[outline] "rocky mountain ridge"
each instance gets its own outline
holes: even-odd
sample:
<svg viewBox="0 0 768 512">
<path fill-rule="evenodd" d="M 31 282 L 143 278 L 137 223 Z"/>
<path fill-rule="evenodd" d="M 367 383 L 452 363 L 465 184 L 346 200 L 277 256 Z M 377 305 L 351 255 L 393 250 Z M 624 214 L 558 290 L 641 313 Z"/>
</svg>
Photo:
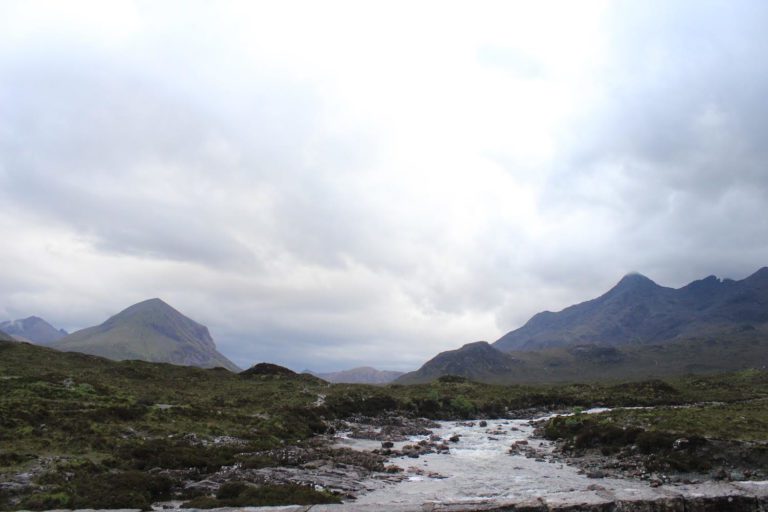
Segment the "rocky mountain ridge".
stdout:
<svg viewBox="0 0 768 512">
<path fill-rule="evenodd" d="M 557 313 L 543 312 L 534 316 L 523 326 L 507 334 L 492 344 L 483 342 L 467 344 L 458 349 L 440 353 L 416 371 L 402 376 L 395 382 L 405 384 L 427 382 L 444 375 L 456 375 L 484 382 L 509 383 L 556 382 L 659 377 L 688 373 L 716 372 L 768 366 L 768 268 L 763 268 L 741 281 L 708 277 L 678 289 L 664 287 L 639 274 L 628 274 L 613 288 L 598 298 L 569 307 Z"/>
<path fill-rule="evenodd" d="M 504 335 L 492 345 L 503 352 L 535 350 L 579 344 L 620 345 L 663 343 L 707 335 L 725 334 L 736 326 L 748 330 L 768 322 L 768 267 L 764 267 L 745 279 L 737 281 L 710 276 L 676 289 L 661 286 L 641 274 L 629 274 L 619 281 L 612 289 L 595 299 L 571 306 L 559 312 L 546 311 L 533 316 L 525 325 Z"/>
</svg>

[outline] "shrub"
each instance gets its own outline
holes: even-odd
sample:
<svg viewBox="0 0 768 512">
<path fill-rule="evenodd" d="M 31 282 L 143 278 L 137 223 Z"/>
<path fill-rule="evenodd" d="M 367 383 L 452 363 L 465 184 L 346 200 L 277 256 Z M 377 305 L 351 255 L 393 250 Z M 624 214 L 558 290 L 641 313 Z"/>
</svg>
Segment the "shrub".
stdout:
<svg viewBox="0 0 768 512">
<path fill-rule="evenodd" d="M 197 508 L 201 509 L 225 507 L 242 507 L 321 504 L 339 503 L 342 501 L 338 497 L 326 491 L 318 491 L 310 487 L 294 484 L 270 485 L 253 486 L 240 482 L 233 482 L 223 485 L 215 498 L 208 496 L 198 497 L 183 504 L 183 508 Z"/>
</svg>

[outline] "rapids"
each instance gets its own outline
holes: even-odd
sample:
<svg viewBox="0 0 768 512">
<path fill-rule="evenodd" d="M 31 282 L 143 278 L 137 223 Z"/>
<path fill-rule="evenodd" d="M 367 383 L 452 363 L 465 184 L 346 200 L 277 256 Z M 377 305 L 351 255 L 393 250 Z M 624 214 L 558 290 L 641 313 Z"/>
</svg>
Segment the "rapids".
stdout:
<svg viewBox="0 0 768 512">
<path fill-rule="evenodd" d="M 360 496 L 354 503 L 358 506 L 379 504 L 406 505 L 474 504 L 510 502 L 531 502 L 543 498 L 548 504 L 580 502 L 586 503 L 617 499 L 632 501 L 657 499 L 664 496 L 683 494 L 702 496 L 714 494 L 729 494 L 747 489 L 715 483 L 692 485 L 666 486 L 656 489 L 650 487 L 646 481 L 609 478 L 594 479 L 580 473 L 579 469 L 556 461 L 548 455 L 553 451 L 553 443 L 539 439 L 533 439 L 534 428 L 530 420 L 487 420 L 487 426 L 479 427 L 479 421 L 467 422 L 440 422 L 440 428 L 432 430 L 450 445 L 450 454 L 428 454 L 415 458 L 402 457 L 392 458 L 390 462 L 402 468 L 407 479 Z M 370 450 L 381 446 L 378 441 L 351 439 L 342 434 L 338 441 L 339 445 L 361 450 Z M 396 449 L 428 438 L 430 436 L 414 436 L 407 442 L 395 443 Z M 515 442 L 528 453 L 510 454 L 509 449 Z M 448 441 L 454 435 L 461 436 L 456 444 Z M 749 490 L 753 490 L 757 483 L 744 483 Z"/>
</svg>

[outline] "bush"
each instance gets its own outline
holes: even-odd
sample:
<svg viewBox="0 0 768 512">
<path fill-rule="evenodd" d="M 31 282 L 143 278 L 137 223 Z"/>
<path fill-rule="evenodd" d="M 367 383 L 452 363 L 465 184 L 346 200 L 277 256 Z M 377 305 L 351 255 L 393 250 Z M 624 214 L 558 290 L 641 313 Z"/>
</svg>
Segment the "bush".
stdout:
<svg viewBox="0 0 768 512">
<path fill-rule="evenodd" d="M 306 505 L 340 503 L 341 501 L 337 496 L 325 491 L 318 491 L 310 487 L 294 484 L 253 486 L 242 482 L 233 482 L 222 485 L 215 498 L 208 496 L 199 497 L 186 502 L 182 506 L 186 508 L 206 509 L 224 507 L 246 507 L 292 505 Z"/>
</svg>

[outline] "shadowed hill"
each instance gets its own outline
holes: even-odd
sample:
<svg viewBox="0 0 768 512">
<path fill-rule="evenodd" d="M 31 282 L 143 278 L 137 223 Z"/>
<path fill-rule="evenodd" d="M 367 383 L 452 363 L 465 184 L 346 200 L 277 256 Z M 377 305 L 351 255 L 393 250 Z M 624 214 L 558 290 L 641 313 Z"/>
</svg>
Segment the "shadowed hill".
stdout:
<svg viewBox="0 0 768 512">
<path fill-rule="evenodd" d="M 752 368 L 763 369 L 768 367 L 768 332 L 763 339 L 741 337 L 736 333 L 729 339 L 704 339 L 680 341 L 674 343 L 616 347 L 596 345 L 578 345 L 540 350 L 507 353 L 501 352 L 488 345 L 489 350 L 483 353 L 465 348 L 444 352 L 427 362 L 418 370 L 404 375 L 394 382 L 398 384 L 414 384 L 430 382 L 444 375 L 458 375 L 474 381 L 498 384 L 521 384 L 636 380 L 693 374 L 714 373 Z"/>
<path fill-rule="evenodd" d="M 621 345 L 660 343 L 710 336 L 728 335 L 735 329 L 750 330 L 768 322 L 768 268 L 763 268 L 741 281 L 723 280 L 710 276 L 679 289 L 662 287 L 640 274 L 629 274 L 605 294 L 595 299 L 569 307 L 557 313 L 543 312 L 534 316 L 523 326 L 505 335 L 494 343 L 494 347 L 505 352 L 541 349 L 579 344 Z"/>
<path fill-rule="evenodd" d="M 294 376 L 299 375 L 295 372 L 282 366 L 270 363 L 259 363 L 240 373 L 240 375 L 244 377 L 253 376 Z"/>
<path fill-rule="evenodd" d="M 11 321 L 7 321 L 0 323 L 0 329 L 10 335 L 22 340 L 42 344 L 51 344 L 65 337 L 68 333 L 62 329 L 57 329 L 40 317 L 35 316 L 31 316 L 27 318 Z"/>
<path fill-rule="evenodd" d="M 162 362 L 208 368 L 220 366 L 233 371 L 239 371 L 238 367 L 218 352 L 207 328 L 190 319 L 159 299 L 151 299 L 134 305 L 115 315 L 100 325 L 77 331 L 50 346 L 60 350 L 81 352 L 105 357 L 115 360 L 137 359 L 152 362 Z"/>
<path fill-rule="evenodd" d="M 396 383 L 428 382 L 444 375 L 457 375 L 480 381 L 499 383 L 524 383 L 632 379 L 735 370 L 768 365 L 768 268 L 763 268 L 742 281 L 723 280 L 710 276 L 679 289 L 666 288 L 637 273 L 625 276 L 617 285 L 600 297 L 565 309 L 557 313 L 545 312 L 537 314 L 522 327 L 507 334 L 492 345 L 477 343 L 439 354 L 416 371 L 402 376 Z"/>
</svg>

